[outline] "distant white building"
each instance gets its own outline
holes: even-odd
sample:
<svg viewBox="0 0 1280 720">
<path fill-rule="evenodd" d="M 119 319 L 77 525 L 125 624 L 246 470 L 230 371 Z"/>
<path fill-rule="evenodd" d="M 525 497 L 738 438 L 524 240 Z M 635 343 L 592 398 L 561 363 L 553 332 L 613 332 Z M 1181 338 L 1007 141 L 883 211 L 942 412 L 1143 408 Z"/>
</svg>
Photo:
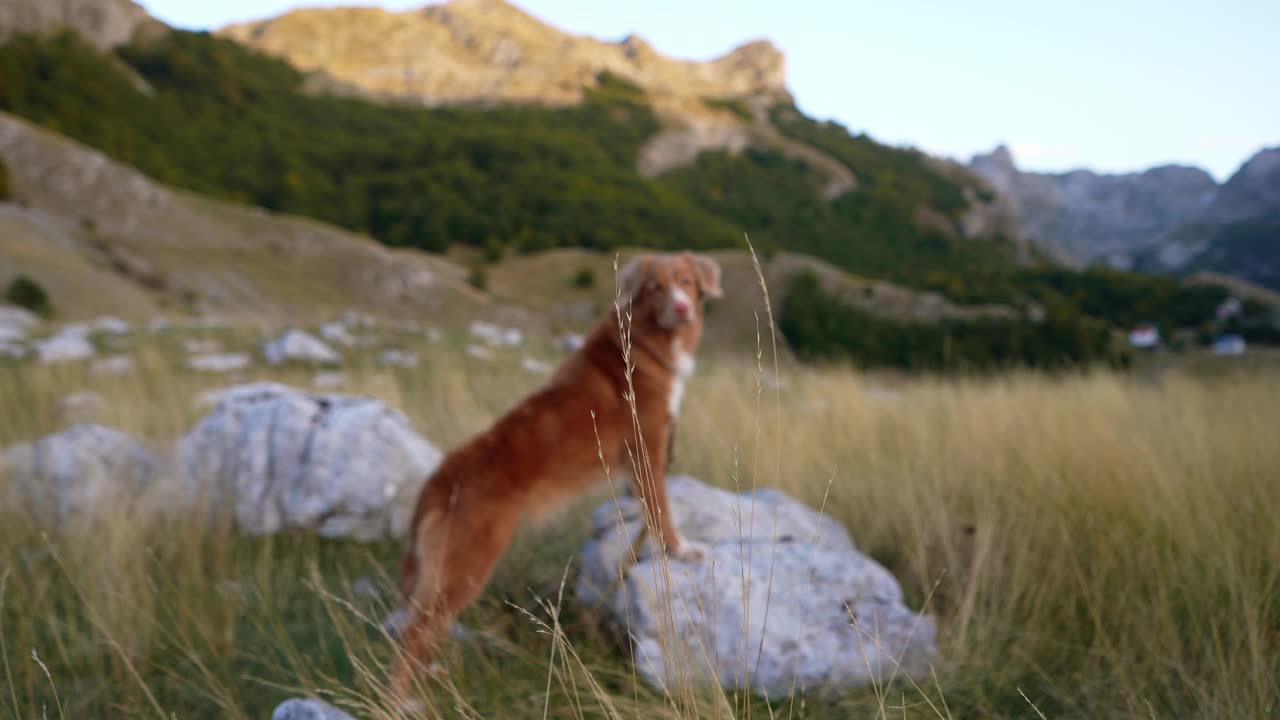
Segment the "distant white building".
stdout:
<svg viewBox="0 0 1280 720">
<path fill-rule="evenodd" d="M 1154 325 L 1148 324 L 1139 324 L 1132 329 L 1129 335 L 1129 342 L 1131 346 L 1141 349 L 1152 349 L 1158 347 L 1160 343 L 1160 338 L 1159 331 Z"/>
<path fill-rule="evenodd" d="M 1235 334 L 1218 336 L 1215 340 L 1212 347 L 1213 353 L 1217 355 L 1236 356 L 1245 354 L 1246 348 L 1246 344 L 1245 340 L 1242 336 Z"/>
</svg>

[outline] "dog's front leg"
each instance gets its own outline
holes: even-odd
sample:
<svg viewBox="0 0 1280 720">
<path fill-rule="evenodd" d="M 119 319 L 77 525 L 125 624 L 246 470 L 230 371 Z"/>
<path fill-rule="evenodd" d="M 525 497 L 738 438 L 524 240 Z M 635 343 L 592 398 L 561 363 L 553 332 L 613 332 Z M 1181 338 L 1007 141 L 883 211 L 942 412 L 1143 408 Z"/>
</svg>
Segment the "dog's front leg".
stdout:
<svg viewBox="0 0 1280 720">
<path fill-rule="evenodd" d="M 666 489 L 666 481 L 670 443 L 670 425 L 645 434 L 645 445 L 652 443 L 647 464 L 642 463 L 633 474 L 633 483 L 644 508 L 647 529 L 662 551 L 672 558 L 684 562 L 698 562 L 706 556 L 705 548 L 684 538 L 675 526 Z"/>
</svg>

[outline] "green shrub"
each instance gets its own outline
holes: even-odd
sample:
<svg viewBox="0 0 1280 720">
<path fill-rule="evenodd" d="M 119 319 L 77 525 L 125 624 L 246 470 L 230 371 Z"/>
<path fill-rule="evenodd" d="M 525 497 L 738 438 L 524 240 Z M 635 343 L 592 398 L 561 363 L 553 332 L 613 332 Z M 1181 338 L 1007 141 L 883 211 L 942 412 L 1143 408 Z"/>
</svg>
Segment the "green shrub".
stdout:
<svg viewBox="0 0 1280 720">
<path fill-rule="evenodd" d="M 472 266 L 467 279 L 468 283 L 473 287 L 482 291 L 487 291 L 488 287 L 488 274 L 486 269 L 482 264 L 477 264 Z"/>
<path fill-rule="evenodd" d="M 24 275 L 18 275 L 6 288 L 4 298 L 6 302 L 26 309 L 44 317 L 52 316 L 53 309 L 52 304 L 45 289 L 36 281 Z"/>
<path fill-rule="evenodd" d="M 572 286 L 581 289 L 590 289 L 594 287 L 596 279 L 594 271 L 589 268 L 580 268 L 574 275 L 572 279 Z"/>
<path fill-rule="evenodd" d="M 7 166 L 1 158 L 0 161 L 0 201 L 6 201 L 12 198 L 9 175 Z"/>
<path fill-rule="evenodd" d="M 890 367 L 914 370 L 990 370 L 1021 367 L 1058 369 L 1111 361 L 1109 331 L 1104 324 L 1087 318 L 1049 313 L 1042 323 L 1021 319 L 990 318 L 971 320 L 945 320 L 934 323 L 899 322 L 882 319 L 846 304 L 824 292 L 816 275 L 808 271 L 796 279 L 782 305 L 779 326 L 788 343 L 801 358 L 809 360 L 848 360 L 865 367 Z"/>
</svg>

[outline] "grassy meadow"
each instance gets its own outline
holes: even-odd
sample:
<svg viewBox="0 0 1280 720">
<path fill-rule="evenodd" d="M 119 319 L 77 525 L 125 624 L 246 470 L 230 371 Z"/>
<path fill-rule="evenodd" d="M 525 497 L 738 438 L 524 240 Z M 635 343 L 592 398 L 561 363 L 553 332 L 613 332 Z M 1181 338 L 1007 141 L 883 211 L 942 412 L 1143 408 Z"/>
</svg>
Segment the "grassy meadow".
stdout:
<svg viewBox="0 0 1280 720">
<path fill-rule="evenodd" d="M 968 379 L 871 375 L 847 369 L 785 366 L 775 382 L 767 347 L 762 359 L 707 356 L 688 391 L 672 469 L 730 488 L 773 484 L 833 516 L 850 529 L 857 544 L 900 578 L 910 605 L 939 619 L 941 659 L 932 678 L 851 692 L 818 692 L 773 702 L 713 688 L 666 697 L 638 682 L 622 652 L 560 588 L 587 533 L 589 509 L 609 494 L 603 489 L 544 525 L 526 528 L 502 563 L 485 597 L 462 618 L 480 639 L 450 647 L 448 678 L 430 687 L 425 717 L 512 718 L 1059 718 L 1260 718 L 1280 715 L 1280 376 L 1265 368 L 1222 374 L 1014 374 Z M 394 606 L 399 544 L 325 541 L 302 534 L 248 539 L 183 518 L 146 516 L 133 507 L 116 507 L 94 528 L 51 534 L 21 515 L 0 515 L 0 717 L 263 718 L 285 697 L 317 693 L 362 718 L 405 718 L 382 700 L 393 649 L 378 623 Z M 168 330 L 114 342 L 138 364 L 130 377 L 95 377 L 82 365 L 0 364 L 0 447 L 58 429 L 57 399 L 91 388 L 108 399 L 103 423 L 149 437 L 161 451 L 202 415 L 192 402 L 202 390 L 228 385 L 231 378 L 182 370 L 181 339 L 217 337 L 228 349 L 255 347 L 259 330 Z M 446 449 L 479 429 L 542 380 L 519 369 L 522 353 L 556 359 L 551 344 L 536 341 L 486 362 L 467 357 L 457 336 L 435 346 L 416 334 L 384 332 L 382 347 L 409 347 L 423 357 L 416 370 L 379 368 L 372 349 L 351 352 L 344 392 L 373 394 L 405 412 L 426 437 Z M 309 387 L 312 370 L 258 368 L 244 376 Z"/>
</svg>

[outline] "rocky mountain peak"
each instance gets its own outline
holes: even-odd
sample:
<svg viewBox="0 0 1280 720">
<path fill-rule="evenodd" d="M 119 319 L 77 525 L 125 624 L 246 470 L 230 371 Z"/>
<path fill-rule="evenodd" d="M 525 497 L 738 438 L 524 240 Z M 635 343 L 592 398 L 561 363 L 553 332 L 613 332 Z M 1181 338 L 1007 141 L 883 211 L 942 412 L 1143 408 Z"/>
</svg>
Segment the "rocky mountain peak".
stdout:
<svg viewBox="0 0 1280 720">
<path fill-rule="evenodd" d="M 677 108 L 693 113 L 705 97 L 742 97 L 785 91 L 785 59 L 780 51 L 768 41 L 753 41 L 711 61 L 697 62 L 665 57 L 641 37 L 632 35 L 614 43 L 562 32 L 504 0 L 454 0 L 414 11 L 394 12 L 371 8 L 322 8 L 299 10 L 271 19 L 226 27 L 220 34 L 284 59 L 303 70 L 318 73 L 370 94 L 414 97 L 433 102 L 530 102 L 552 105 L 576 104 L 602 71 L 613 73 L 647 90 L 659 110 Z"/>
</svg>

